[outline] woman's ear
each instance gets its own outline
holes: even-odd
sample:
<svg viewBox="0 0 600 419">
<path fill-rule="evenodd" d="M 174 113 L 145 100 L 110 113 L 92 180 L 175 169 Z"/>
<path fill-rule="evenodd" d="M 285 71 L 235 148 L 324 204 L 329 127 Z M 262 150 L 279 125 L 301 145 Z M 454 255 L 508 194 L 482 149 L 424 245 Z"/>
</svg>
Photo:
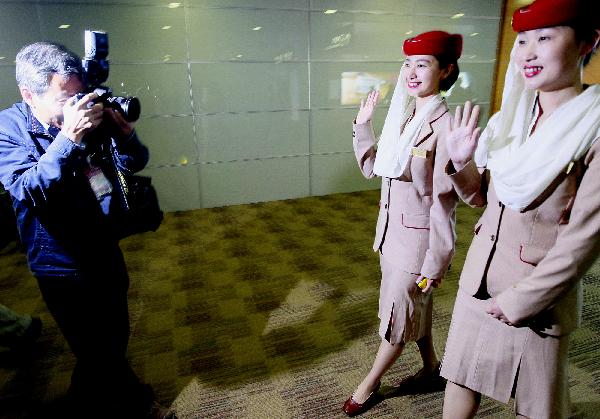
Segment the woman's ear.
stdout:
<svg viewBox="0 0 600 419">
<path fill-rule="evenodd" d="M 593 52 L 597 51 L 600 45 L 600 29 L 596 29 L 598 30 L 595 30 L 595 35 L 591 41 L 592 42 L 585 42 L 582 47 L 581 51 L 584 56 Z"/>
<path fill-rule="evenodd" d="M 441 70 L 440 76 L 440 80 L 443 80 L 447 78 L 454 70 L 455 65 L 453 63 L 449 63 L 445 68 Z"/>
</svg>

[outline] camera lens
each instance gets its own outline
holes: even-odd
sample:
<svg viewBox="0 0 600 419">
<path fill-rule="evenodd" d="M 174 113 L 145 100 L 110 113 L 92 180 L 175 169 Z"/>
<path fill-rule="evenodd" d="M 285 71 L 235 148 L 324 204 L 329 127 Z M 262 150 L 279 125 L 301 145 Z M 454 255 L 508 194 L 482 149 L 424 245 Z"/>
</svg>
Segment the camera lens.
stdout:
<svg viewBox="0 0 600 419">
<path fill-rule="evenodd" d="M 121 97 L 115 96 L 109 98 L 108 101 L 111 106 L 120 111 L 125 119 L 129 122 L 133 122 L 138 120 L 141 112 L 141 105 L 139 99 L 135 97 Z"/>
</svg>

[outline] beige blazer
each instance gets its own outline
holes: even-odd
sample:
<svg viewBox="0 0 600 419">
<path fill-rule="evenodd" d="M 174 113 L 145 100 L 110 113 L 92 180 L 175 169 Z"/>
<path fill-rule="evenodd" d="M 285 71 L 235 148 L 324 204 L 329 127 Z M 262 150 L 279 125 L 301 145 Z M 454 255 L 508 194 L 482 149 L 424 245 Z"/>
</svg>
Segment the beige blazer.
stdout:
<svg viewBox="0 0 600 419">
<path fill-rule="evenodd" d="M 380 207 L 373 250 L 381 252 L 384 258 L 409 273 L 421 274 L 430 278 L 443 278 L 448 268 L 454 252 L 455 234 L 455 211 L 458 198 L 444 170 L 448 157 L 446 148 L 441 136 L 450 117 L 446 103 L 442 102 L 434 111 L 429 121 L 424 123 L 414 147 L 415 152 L 410 157 L 403 175 L 398 178 L 382 178 Z M 368 178 L 374 178 L 373 168 L 376 154 L 375 137 L 371 123 L 353 124 L 353 142 L 356 159 L 364 176 Z"/>
<path fill-rule="evenodd" d="M 451 162 L 447 167 L 449 176 L 461 198 L 471 206 L 487 206 L 474 230 L 474 237 L 468 253 L 458 286 L 471 295 L 475 294 L 484 280 L 489 295 L 495 298 L 509 320 L 514 324 L 526 325 L 543 333 L 557 336 L 569 333 L 579 325 L 582 300 L 580 279 L 596 258 L 600 248 L 600 141 L 597 141 L 584 157 L 564 172 L 531 204 L 521 212 L 508 209 L 498 200 L 488 171 L 479 170 L 472 161 L 460 171 L 454 174 Z"/>
</svg>

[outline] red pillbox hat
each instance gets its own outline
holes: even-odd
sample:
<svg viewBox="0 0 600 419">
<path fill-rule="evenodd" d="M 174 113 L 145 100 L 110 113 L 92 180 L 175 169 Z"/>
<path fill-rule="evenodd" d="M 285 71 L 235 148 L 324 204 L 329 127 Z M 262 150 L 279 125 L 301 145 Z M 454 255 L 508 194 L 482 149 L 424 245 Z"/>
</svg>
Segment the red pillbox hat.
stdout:
<svg viewBox="0 0 600 419">
<path fill-rule="evenodd" d="M 425 55 L 442 56 L 458 60 L 462 51 L 462 36 L 459 34 L 452 34 L 442 31 L 429 31 L 405 40 L 403 46 L 403 51 L 406 56 L 415 55 Z"/>
<path fill-rule="evenodd" d="M 536 0 L 529 5 L 519 8 L 513 13 L 512 26 L 514 31 L 520 32 L 555 26 L 570 26 L 594 28 L 600 28 L 600 16 L 598 16 L 599 9 L 598 5 L 600 1 L 596 0 Z"/>
</svg>

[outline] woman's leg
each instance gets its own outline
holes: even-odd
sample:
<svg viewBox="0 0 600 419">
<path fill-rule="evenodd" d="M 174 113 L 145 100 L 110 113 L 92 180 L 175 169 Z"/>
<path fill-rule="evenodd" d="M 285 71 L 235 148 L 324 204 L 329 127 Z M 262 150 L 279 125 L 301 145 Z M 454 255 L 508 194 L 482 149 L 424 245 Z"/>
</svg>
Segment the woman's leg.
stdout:
<svg viewBox="0 0 600 419">
<path fill-rule="evenodd" d="M 469 419 L 474 417 L 479 407 L 481 399 L 481 394 L 452 382 L 448 381 L 446 385 L 443 408 L 443 419 Z"/>
<path fill-rule="evenodd" d="M 423 363 L 423 372 L 428 374 L 433 372 L 437 366 L 439 361 L 433 343 L 432 335 L 430 330 L 428 334 L 420 339 L 416 341 Z"/>
<path fill-rule="evenodd" d="M 401 342 L 395 344 L 391 344 L 383 338 L 376 356 L 372 367 L 370 371 L 360 384 L 354 393 L 353 396 L 354 401 L 361 404 L 367 399 L 377 384 L 381 379 L 385 373 L 401 354 L 405 344 Z"/>
</svg>

